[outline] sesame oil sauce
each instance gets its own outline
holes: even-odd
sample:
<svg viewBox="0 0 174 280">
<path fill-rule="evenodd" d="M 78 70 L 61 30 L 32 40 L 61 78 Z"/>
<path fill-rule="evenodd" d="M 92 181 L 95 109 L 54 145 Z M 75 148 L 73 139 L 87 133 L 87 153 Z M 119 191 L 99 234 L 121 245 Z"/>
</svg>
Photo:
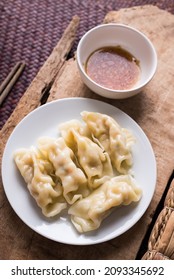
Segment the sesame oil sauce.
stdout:
<svg viewBox="0 0 174 280">
<path fill-rule="evenodd" d="M 131 54 L 120 46 L 114 47 L 104 47 L 93 52 L 89 57 L 86 62 L 85 66 L 85 70 L 88 76 L 94 81 L 98 84 L 109 89 L 116 90 L 124 90 L 132 88 L 136 84 L 140 77 L 140 70 L 139 61 Z"/>
</svg>

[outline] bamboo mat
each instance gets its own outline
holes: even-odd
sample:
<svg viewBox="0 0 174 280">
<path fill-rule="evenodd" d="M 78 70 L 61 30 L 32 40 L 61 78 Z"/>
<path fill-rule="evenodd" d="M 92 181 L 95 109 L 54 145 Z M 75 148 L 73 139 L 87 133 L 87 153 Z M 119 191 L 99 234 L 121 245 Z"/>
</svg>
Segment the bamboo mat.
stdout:
<svg viewBox="0 0 174 280">
<path fill-rule="evenodd" d="M 61 0 L 57 1 L 43 0 L 42 1 L 36 0 L 1 0 L 0 5 L 0 85 L 11 69 L 18 61 L 23 60 L 27 64 L 24 72 L 10 94 L 3 103 L 0 109 L 0 130 L 12 113 L 21 97 L 56 44 L 61 37 L 63 32 L 74 15 L 78 15 L 80 18 L 80 23 L 75 42 L 70 54 L 71 57 L 77 46 L 80 37 L 89 29 L 96 25 L 101 23 L 108 12 L 112 10 L 118 10 L 121 8 L 125 8 L 140 5 L 149 4 L 153 4 L 174 14 L 174 1 L 158 0 L 159 1 L 151 0 L 122 0 L 124 1 L 114 0 L 107 1 L 105 0 L 99 0 L 95 1 L 89 0 Z"/>
</svg>

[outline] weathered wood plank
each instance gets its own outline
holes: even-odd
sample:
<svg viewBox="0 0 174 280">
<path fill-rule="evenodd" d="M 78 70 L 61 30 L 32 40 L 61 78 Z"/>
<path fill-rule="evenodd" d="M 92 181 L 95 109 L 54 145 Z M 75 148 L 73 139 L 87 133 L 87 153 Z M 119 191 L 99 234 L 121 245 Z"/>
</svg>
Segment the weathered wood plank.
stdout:
<svg viewBox="0 0 174 280">
<path fill-rule="evenodd" d="M 77 97 L 88 97 L 102 100 L 118 107 L 128 114 L 140 125 L 147 135 L 153 147 L 156 156 L 158 173 L 156 189 L 155 194 L 149 208 L 138 224 L 125 234 L 107 243 L 113 245 L 117 250 L 117 254 L 116 258 L 125 258 L 130 259 L 135 257 L 149 225 L 151 223 L 154 212 L 160 200 L 166 185 L 174 167 L 173 162 L 173 147 L 174 132 L 172 128 L 174 121 L 173 107 L 174 101 L 173 88 L 173 79 L 174 67 L 171 59 L 173 51 L 171 47 L 174 43 L 174 36 L 169 36 L 174 30 L 174 16 L 153 6 L 146 6 L 142 7 L 137 7 L 130 9 L 123 9 L 119 11 L 113 11 L 107 14 L 104 21 L 105 23 L 114 22 L 119 22 L 132 25 L 146 34 L 152 41 L 156 49 L 158 57 L 158 70 L 153 80 L 141 94 L 126 100 L 112 100 L 100 97 L 89 90 L 83 83 L 78 72 L 76 59 L 67 61 L 62 69 L 61 75 L 57 77 L 50 92 L 49 101 L 60 98 Z M 136 238 L 128 240 L 133 234 Z M 126 250 L 129 245 L 129 251 Z M 168 40 L 168 35 L 170 39 Z"/>
</svg>

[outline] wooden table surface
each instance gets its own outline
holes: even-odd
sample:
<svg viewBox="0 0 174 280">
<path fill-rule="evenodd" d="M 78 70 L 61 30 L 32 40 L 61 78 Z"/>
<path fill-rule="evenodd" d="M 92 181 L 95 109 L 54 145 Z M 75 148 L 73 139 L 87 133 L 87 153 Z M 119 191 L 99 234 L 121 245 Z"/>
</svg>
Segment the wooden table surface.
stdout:
<svg viewBox="0 0 174 280">
<path fill-rule="evenodd" d="M 156 74 L 154 78 L 141 94 L 126 100 L 111 100 L 99 97 L 88 89 L 82 82 L 78 72 L 75 58 L 66 60 L 67 54 L 70 50 L 74 40 L 79 21 L 78 17 L 74 17 L 50 56 L 41 69 L 21 99 L 16 108 L 0 132 L 0 160 L 2 160 L 3 151 L 7 140 L 14 128 L 25 115 L 40 105 L 43 100 L 43 95 L 49 95 L 47 102 L 57 99 L 68 97 L 89 97 L 107 102 L 121 109 L 133 118 L 141 127 L 148 137 L 153 147 L 157 163 L 157 180 L 155 193 L 149 207 L 141 219 L 128 231 L 117 238 L 111 240 L 103 243 L 89 246 L 76 246 L 57 243 L 41 236 L 24 224 L 18 217 L 12 209 L 5 195 L 1 180 L 0 183 L 0 259 L 113 259 L 135 259 L 146 234 L 151 223 L 174 167 L 173 160 L 173 147 L 174 131 L 173 127 L 174 119 L 173 109 L 174 99 L 174 86 L 173 82 L 174 74 L 173 54 L 174 38 L 174 16 L 166 11 L 161 10 L 154 6 L 143 6 L 141 7 L 135 7 L 118 11 L 113 11 L 107 14 L 104 20 L 105 23 L 114 22 L 118 22 L 130 25 L 137 28 L 148 36 L 153 43 L 156 49 L 158 57 L 158 66 Z M 144 169 L 144 177 L 147 173 Z"/>
</svg>

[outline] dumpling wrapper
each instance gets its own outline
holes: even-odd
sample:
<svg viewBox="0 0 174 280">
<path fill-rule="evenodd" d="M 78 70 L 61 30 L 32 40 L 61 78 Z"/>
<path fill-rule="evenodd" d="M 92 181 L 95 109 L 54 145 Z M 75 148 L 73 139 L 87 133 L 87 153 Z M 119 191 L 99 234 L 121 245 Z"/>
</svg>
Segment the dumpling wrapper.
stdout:
<svg viewBox="0 0 174 280">
<path fill-rule="evenodd" d="M 100 143 L 100 144 L 109 155 L 112 163 L 116 170 L 121 174 L 127 174 L 129 170 L 133 163 L 131 149 L 132 145 L 135 140 L 131 133 L 126 129 L 121 127 L 114 119 L 107 115 L 99 113 L 83 111 L 81 114 L 84 121 L 87 125 L 93 136 L 96 141 Z"/>
<path fill-rule="evenodd" d="M 74 147 L 74 138 L 71 132 L 71 128 L 72 129 L 80 134 L 80 135 L 85 136 L 90 138 L 91 137 L 91 133 L 86 124 L 81 122 L 81 121 L 74 119 L 60 124 L 59 126 L 59 130 L 61 134 L 61 135 L 65 141 L 69 148 L 70 147 L 73 151 Z"/>
<path fill-rule="evenodd" d="M 106 152 L 96 143 L 92 139 L 91 134 L 85 133 L 87 130 L 85 127 L 83 130 L 83 126 L 80 122 L 76 122 L 76 124 L 74 127 L 72 122 L 67 122 L 61 126 L 61 132 L 64 139 L 66 143 L 73 151 L 78 161 L 80 166 L 83 170 L 88 178 L 88 182 L 90 187 L 95 188 L 102 184 L 111 177 L 113 177 L 113 171 L 110 158 L 107 152 Z"/>
<path fill-rule="evenodd" d="M 73 151 L 68 147 L 62 137 L 56 139 L 52 138 L 44 137 L 38 140 L 38 145 L 39 149 L 49 160 L 53 165 L 55 169 L 55 173 L 58 178 L 60 178 L 63 190 L 63 195 L 66 200 L 69 204 L 73 204 L 77 200 L 87 196 L 90 192 L 87 184 L 87 179 L 85 175 L 82 170 L 78 166 Z"/>
<path fill-rule="evenodd" d="M 62 195 L 62 187 L 60 183 L 54 174 L 54 169 L 51 163 L 46 159 L 33 147 L 29 149 L 20 149 L 14 153 L 14 159 L 17 166 L 22 176 L 27 184 L 27 187 L 30 193 L 37 203 L 38 206 L 42 209 L 42 213 L 47 217 L 51 217 L 55 216 L 61 212 L 61 211 L 67 207 L 67 204 L 65 200 Z"/>
<path fill-rule="evenodd" d="M 142 193 L 141 189 L 137 185 L 135 179 L 130 175 L 121 175 L 112 178 L 101 186 L 95 190 L 87 197 L 77 202 L 70 207 L 68 212 L 71 216 L 71 220 L 78 232 L 82 233 L 98 229 L 103 219 L 108 216 L 113 208 L 122 205 L 128 205 L 133 202 L 137 202 L 140 200 Z"/>
</svg>

